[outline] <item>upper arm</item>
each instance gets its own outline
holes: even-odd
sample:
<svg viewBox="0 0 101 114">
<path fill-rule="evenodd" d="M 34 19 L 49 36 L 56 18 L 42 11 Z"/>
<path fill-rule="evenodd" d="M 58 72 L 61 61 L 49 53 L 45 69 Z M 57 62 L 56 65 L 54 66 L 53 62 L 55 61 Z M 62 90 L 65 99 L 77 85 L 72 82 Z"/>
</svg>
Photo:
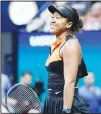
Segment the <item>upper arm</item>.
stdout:
<svg viewBox="0 0 101 114">
<path fill-rule="evenodd" d="M 81 49 L 79 44 L 77 40 L 75 39 L 71 39 L 67 42 L 66 43 L 64 46 L 63 51 L 63 55 L 64 69 L 64 76 L 65 82 L 66 80 L 69 81 L 76 81 L 77 71 L 78 73 L 78 67 L 80 63 L 81 59 Z"/>
</svg>

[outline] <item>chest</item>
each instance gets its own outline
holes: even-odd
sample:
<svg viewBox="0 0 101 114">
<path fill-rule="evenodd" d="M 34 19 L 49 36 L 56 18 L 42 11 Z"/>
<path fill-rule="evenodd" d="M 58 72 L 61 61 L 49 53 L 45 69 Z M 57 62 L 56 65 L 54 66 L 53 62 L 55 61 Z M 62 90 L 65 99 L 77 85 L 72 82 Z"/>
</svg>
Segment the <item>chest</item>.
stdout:
<svg viewBox="0 0 101 114">
<path fill-rule="evenodd" d="M 46 66 L 47 66 L 51 63 L 53 62 L 57 62 L 62 60 L 61 56 L 62 54 L 62 47 L 63 43 L 62 43 L 58 46 L 54 46 L 50 47 L 50 52 L 48 58 L 46 62 Z"/>
</svg>

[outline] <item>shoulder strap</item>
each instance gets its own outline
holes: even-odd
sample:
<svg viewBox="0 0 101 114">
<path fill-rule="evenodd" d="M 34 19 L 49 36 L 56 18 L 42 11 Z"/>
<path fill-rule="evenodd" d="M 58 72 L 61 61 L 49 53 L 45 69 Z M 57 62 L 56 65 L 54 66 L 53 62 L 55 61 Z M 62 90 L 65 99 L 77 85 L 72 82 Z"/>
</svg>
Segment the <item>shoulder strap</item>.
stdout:
<svg viewBox="0 0 101 114">
<path fill-rule="evenodd" d="M 66 40 L 63 44 L 60 49 L 61 49 L 66 42 L 71 39 L 73 39 L 73 36 L 71 35 L 67 35 L 66 38 Z"/>
<path fill-rule="evenodd" d="M 60 56 L 60 51 L 61 49 L 67 41 L 73 38 L 73 36 L 71 35 L 67 35 L 66 38 L 66 40 L 62 45 L 59 50 L 59 54 Z M 62 58 L 61 55 L 60 57 Z"/>
<path fill-rule="evenodd" d="M 66 37 L 66 41 L 71 40 L 69 39 L 73 39 L 73 36 L 71 35 L 67 35 Z"/>
</svg>

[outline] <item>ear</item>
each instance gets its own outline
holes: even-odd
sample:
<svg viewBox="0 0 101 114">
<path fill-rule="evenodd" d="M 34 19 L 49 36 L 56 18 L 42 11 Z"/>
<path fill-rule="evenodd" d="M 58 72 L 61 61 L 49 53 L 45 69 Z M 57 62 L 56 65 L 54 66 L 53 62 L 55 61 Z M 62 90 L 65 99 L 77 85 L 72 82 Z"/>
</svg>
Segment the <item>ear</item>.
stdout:
<svg viewBox="0 0 101 114">
<path fill-rule="evenodd" d="M 66 28 L 70 28 L 73 24 L 74 23 L 70 22 L 66 25 Z"/>
</svg>

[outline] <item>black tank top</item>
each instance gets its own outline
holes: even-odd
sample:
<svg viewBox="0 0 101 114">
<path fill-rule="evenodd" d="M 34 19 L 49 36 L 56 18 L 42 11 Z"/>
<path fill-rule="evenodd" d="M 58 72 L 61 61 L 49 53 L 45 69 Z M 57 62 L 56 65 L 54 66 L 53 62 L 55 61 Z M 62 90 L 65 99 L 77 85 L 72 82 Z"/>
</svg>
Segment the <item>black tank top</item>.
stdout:
<svg viewBox="0 0 101 114">
<path fill-rule="evenodd" d="M 50 46 L 50 53 L 48 58 L 46 62 L 46 67 L 49 73 L 48 80 L 48 88 L 59 88 L 63 89 L 64 85 L 64 72 L 63 74 L 64 69 L 63 60 L 60 56 L 60 50 L 65 43 L 72 38 L 74 38 L 70 35 L 66 36 L 65 39 L 64 37 L 62 41 L 58 42 L 57 41 L 53 42 Z M 77 80 L 75 86 L 77 85 L 79 78 L 83 77 L 87 75 L 87 71 L 86 66 L 84 62 L 83 57 L 81 63 L 78 67 L 78 69 Z"/>
</svg>

